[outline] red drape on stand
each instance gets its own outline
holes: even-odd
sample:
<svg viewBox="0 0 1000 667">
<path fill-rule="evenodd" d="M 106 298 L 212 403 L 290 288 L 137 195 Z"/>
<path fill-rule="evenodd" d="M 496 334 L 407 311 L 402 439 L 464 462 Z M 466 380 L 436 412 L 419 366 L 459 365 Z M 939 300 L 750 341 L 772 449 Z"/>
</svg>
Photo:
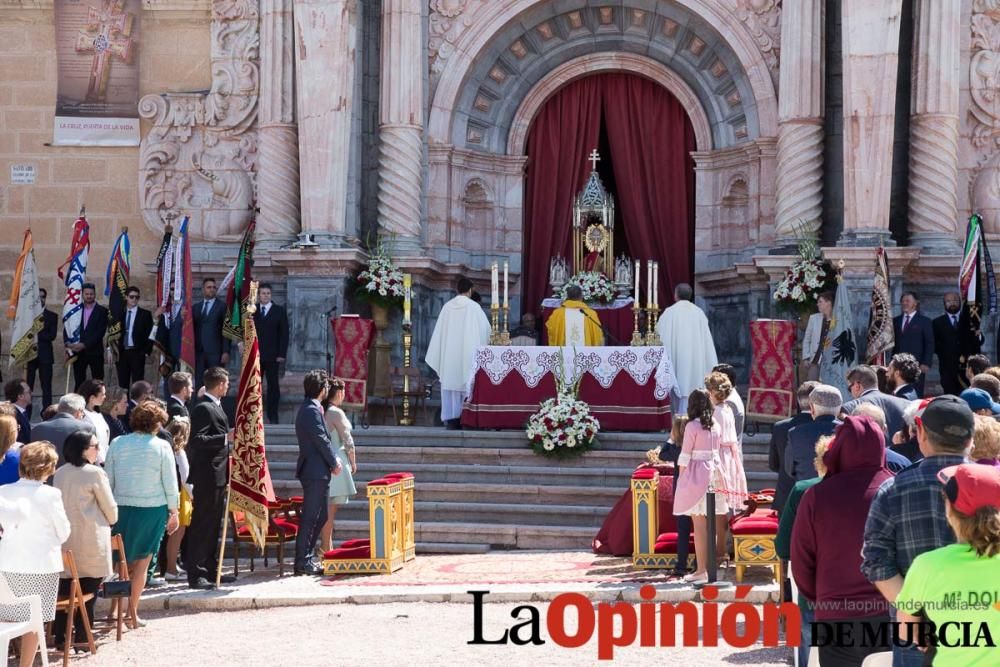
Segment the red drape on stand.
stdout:
<svg viewBox="0 0 1000 667">
<path fill-rule="evenodd" d="M 623 225 L 634 258 L 660 261 L 660 305 L 670 305 L 674 285 L 692 280 L 691 250 L 693 246 L 694 194 L 694 169 L 690 152 L 696 149 L 694 131 L 684 108 L 666 89 L 651 80 L 624 73 L 606 73 L 577 80 L 559 91 L 537 114 L 528 138 L 529 161 L 526 184 L 524 246 L 524 310 L 538 313 L 541 300 L 547 295 L 549 259 L 558 254 L 571 259 L 572 200 L 585 184 L 591 168 L 585 157 L 598 145 L 602 123 L 608 135 L 617 191 L 616 202 L 619 212 L 616 224 Z M 642 290 L 645 295 L 645 267 L 643 263 Z"/>
</svg>

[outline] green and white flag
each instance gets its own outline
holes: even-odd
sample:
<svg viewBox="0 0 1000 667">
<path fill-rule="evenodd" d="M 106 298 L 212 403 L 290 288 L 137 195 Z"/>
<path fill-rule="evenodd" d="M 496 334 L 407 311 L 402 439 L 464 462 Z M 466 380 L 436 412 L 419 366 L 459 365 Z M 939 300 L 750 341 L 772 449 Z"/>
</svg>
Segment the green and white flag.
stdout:
<svg viewBox="0 0 1000 667">
<path fill-rule="evenodd" d="M 34 257 L 32 236 L 30 230 L 25 231 L 22 249 L 16 265 L 7 317 L 14 320 L 11 337 L 10 360 L 10 367 L 26 364 L 38 356 L 37 336 L 43 327 L 43 310 L 40 300 L 37 270 Z"/>
<path fill-rule="evenodd" d="M 846 402 L 850 397 L 846 380 L 847 371 L 857 363 L 857 347 L 849 291 L 840 276 L 837 276 L 838 284 L 828 335 L 824 342 L 823 358 L 821 365 L 820 381 L 838 388 Z"/>
</svg>

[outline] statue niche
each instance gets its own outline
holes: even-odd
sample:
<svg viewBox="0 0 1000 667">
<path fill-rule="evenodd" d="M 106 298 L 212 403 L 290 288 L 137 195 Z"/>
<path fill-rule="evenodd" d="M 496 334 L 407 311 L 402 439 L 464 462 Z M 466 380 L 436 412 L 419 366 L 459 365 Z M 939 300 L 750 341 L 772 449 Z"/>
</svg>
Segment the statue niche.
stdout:
<svg viewBox="0 0 1000 667">
<path fill-rule="evenodd" d="M 614 276 L 614 234 L 615 212 L 614 198 L 605 188 L 596 170 L 596 162 L 600 159 L 595 149 L 590 156 L 593 168 L 584 189 L 575 199 L 573 213 L 573 268 L 574 274 L 582 271 L 602 273 L 609 277 Z"/>
</svg>

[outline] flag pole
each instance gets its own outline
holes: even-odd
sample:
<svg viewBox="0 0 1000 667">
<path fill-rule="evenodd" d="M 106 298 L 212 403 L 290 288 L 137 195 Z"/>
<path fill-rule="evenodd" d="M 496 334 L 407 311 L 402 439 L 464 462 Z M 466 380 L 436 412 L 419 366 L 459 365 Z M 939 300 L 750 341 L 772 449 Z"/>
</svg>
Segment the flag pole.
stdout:
<svg viewBox="0 0 1000 667">
<path fill-rule="evenodd" d="M 222 568 L 226 538 L 227 538 L 228 519 L 230 511 L 230 502 L 232 486 L 231 468 L 227 477 L 225 508 L 223 516 L 223 523 L 220 544 L 215 583 L 217 589 L 221 584 Z M 256 310 L 255 302 L 257 297 L 258 283 L 252 280 L 249 289 L 248 302 L 246 306 L 246 312 L 247 316 L 252 317 Z M 244 357 L 241 363 L 241 370 L 246 361 L 246 349 L 243 350 Z M 227 467 L 230 465 L 227 456 Z M 238 539 L 238 535 L 234 535 L 234 539 Z"/>
</svg>

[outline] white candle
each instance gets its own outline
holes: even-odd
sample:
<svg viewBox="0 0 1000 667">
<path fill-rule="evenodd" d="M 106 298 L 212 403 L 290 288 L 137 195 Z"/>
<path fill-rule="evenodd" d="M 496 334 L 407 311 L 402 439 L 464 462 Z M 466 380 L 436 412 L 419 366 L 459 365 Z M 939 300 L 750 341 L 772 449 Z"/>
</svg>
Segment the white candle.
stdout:
<svg viewBox="0 0 1000 667">
<path fill-rule="evenodd" d="M 641 270 L 641 265 L 639 260 L 635 260 L 634 281 L 634 302 L 637 307 L 640 299 L 639 293 Z"/>
<path fill-rule="evenodd" d="M 491 305 L 498 304 L 499 293 L 498 286 L 498 265 L 495 261 L 491 267 Z"/>
<path fill-rule="evenodd" d="M 652 305 L 652 273 L 653 269 L 652 260 L 647 260 L 647 295 L 646 304 L 648 308 Z"/>
<path fill-rule="evenodd" d="M 658 307 L 658 262 L 654 262 L 653 269 L 653 301 L 654 307 Z"/>
<path fill-rule="evenodd" d="M 403 274 L 404 288 L 404 309 L 403 324 L 410 324 L 411 318 L 411 300 L 412 278 L 411 274 Z"/>
<path fill-rule="evenodd" d="M 504 282 L 503 301 L 503 305 L 505 308 L 509 307 L 508 294 L 508 263 L 506 260 L 504 263 Z"/>
</svg>

